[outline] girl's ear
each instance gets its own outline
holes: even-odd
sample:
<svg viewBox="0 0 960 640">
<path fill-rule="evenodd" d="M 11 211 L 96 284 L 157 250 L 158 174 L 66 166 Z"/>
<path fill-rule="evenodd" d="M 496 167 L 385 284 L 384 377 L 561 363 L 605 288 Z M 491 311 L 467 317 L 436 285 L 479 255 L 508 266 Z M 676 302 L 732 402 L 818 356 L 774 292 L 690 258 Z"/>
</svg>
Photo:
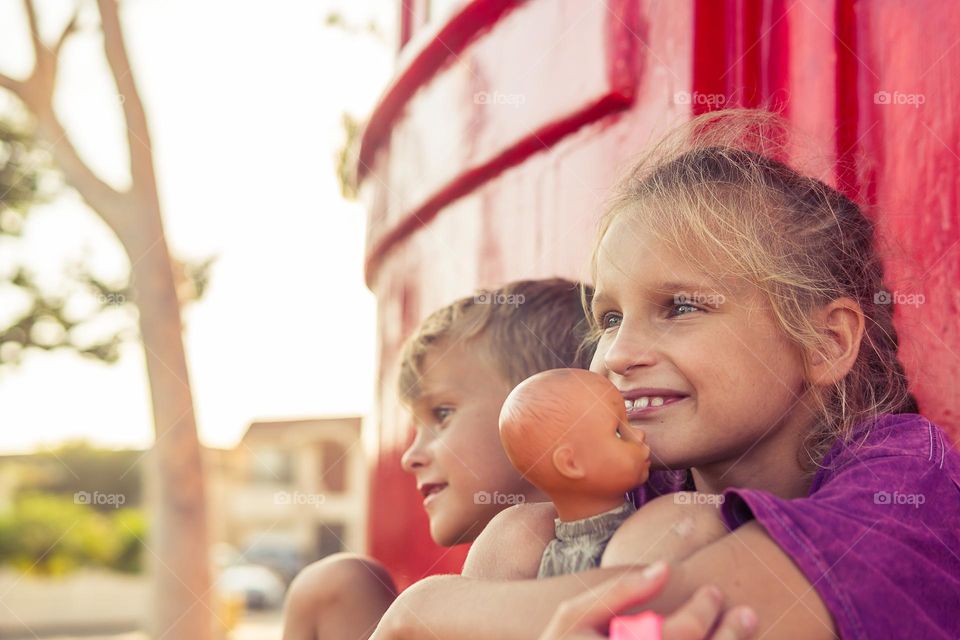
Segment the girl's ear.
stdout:
<svg viewBox="0 0 960 640">
<path fill-rule="evenodd" d="M 810 382 L 817 386 L 829 386 L 842 379 L 852 368 L 858 355 L 863 337 L 865 323 L 862 308 L 856 301 L 848 297 L 842 297 L 834 300 L 817 310 L 814 319 L 818 326 L 824 339 L 821 349 L 816 351 L 810 356 L 809 367 Z"/>
<path fill-rule="evenodd" d="M 572 446 L 568 444 L 562 444 L 555 448 L 553 452 L 552 458 L 554 466 L 558 472 L 565 478 L 570 479 L 582 479 L 585 475 L 585 470 L 576 459 L 575 452 Z"/>
</svg>

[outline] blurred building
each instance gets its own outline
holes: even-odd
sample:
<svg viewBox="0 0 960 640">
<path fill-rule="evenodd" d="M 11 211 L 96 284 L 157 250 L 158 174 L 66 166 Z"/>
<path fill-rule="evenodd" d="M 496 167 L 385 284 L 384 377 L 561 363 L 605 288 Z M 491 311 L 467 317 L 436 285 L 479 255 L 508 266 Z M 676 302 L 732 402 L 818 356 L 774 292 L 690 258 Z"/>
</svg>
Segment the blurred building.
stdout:
<svg viewBox="0 0 960 640">
<path fill-rule="evenodd" d="M 882 235 L 897 242 L 885 256 L 889 285 L 926 303 L 899 305 L 896 320 L 903 360 L 922 410 L 960 441 L 960 422 L 955 399 L 960 376 L 960 322 L 958 188 L 960 124 L 955 75 L 960 66 L 960 8 L 955 3 L 839 0 L 604 0 L 397 0 L 399 48 L 395 72 L 364 127 L 357 161 L 358 190 L 367 208 L 366 279 L 378 305 L 377 459 L 373 460 L 369 552 L 386 564 L 402 587 L 429 573 L 458 571 L 467 549 L 441 549 L 431 542 L 419 495 L 398 464 L 412 437 L 411 424 L 397 397 L 396 378 L 402 341 L 433 310 L 475 290 L 523 278 L 584 276 L 598 217 L 616 179 L 636 155 L 667 130 L 700 113 L 723 107 L 773 108 L 815 139 L 823 154 L 816 173 L 857 200 L 868 203 Z"/>
<path fill-rule="evenodd" d="M 356 416 L 256 422 L 252 423 L 237 446 L 230 450 L 207 450 L 208 497 L 212 541 L 230 544 L 242 553 L 242 561 L 270 565 L 289 579 L 299 566 L 333 553 L 345 550 L 363 552 L 365 541 L 366 511 L 366 472 L 360 440 L 361 418 Z"/>
</svg>

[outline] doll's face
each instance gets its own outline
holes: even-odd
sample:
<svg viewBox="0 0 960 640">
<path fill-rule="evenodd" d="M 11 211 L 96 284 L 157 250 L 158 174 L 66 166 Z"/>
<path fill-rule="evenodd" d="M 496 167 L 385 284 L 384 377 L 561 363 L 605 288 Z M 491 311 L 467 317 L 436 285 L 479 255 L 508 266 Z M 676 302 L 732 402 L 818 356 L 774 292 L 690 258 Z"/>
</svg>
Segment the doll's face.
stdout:
<svg viewBox="0 0 960 640">
<path fill-rule="evenodd" d="M 561 492 L 573 494 L 618 495 L 644 482 L 648 476 L 649 454 L 642 431 L 628 425 L 623 397 L 613 384 L 601 376 L 583 370 L 559 369 L 540 373 L 526 380 L 510 393 L 500 417 L 502 438 L 513 462 L 537 485 L 543 487 L 555 496 Z"/>
<path fill-rule="evenodd" d="M 623 493 L 645 482 L 648 478 L 650 465 L 650 451 L 644 441 L 643 432 L 609 416 L 603 416 L 608 419 L 585 420 L 570 431 L 567 441 L 574 449 L 574 456 L 584 472 L 584 477 L 577 482 L 578 491 L 597 495 L 606 494 L 614 495 Z M 623 404 L 618 393 L 616 400 Z"/>
</svg>

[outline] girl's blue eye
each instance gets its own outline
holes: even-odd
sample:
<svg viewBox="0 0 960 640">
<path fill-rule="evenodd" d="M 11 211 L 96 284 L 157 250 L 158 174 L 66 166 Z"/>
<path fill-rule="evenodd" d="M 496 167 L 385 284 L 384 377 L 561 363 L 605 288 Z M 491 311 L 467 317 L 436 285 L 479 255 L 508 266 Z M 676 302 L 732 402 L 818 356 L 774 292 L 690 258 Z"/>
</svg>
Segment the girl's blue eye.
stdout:
<svg viewBox="0 0 960 640">
<path fill-rule="evenodd" d="M 622 317 L 619 313 L 613 312 L 606 312 L 600 316 L 600 328 L 604 330 L 619 326 L 620 322 L 622 322 Z"/>
<path fill-rule="evenodd" d="M 670 315 L 673 317 L 685 315 L 702 310 L 698 307 L 689 303 L 679 303 L 672 305 Z"/>
</svg>

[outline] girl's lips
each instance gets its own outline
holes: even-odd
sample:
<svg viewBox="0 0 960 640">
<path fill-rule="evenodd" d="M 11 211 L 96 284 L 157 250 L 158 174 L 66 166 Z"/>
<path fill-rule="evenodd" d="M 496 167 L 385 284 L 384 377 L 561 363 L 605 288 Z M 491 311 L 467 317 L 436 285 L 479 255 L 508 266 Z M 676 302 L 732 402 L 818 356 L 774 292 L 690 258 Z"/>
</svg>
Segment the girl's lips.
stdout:
<svg viewBox="0 0 960 640">
<path fill-rule="evenodd" d="M 688 398 L 688 396 L 663 396 L 663 404 L 657 406 L 649 405 L 645 407 L 634 407 L 627 412 L 627 416 L 628 420 L 636 418 L 638 419 L 646 417 L 670 407 Z"/>
</svg>

